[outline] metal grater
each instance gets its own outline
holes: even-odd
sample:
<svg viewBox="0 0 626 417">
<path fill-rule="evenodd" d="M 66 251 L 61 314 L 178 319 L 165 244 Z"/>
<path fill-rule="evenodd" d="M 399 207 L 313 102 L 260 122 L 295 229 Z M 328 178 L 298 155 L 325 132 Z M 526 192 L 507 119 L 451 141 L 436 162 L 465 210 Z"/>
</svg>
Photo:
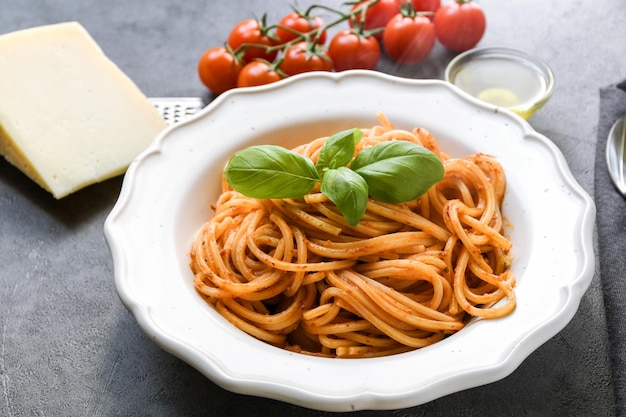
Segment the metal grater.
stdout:
<svg viewBox="0 0 626 417">
<path fill-rule="evenodd" d="M 148 99 L 154 106 L 164 119 L 170 125 L 186 120 L 203 108 L 203 102 L 201 98 L 189 97 L 159 97 L 157 98 L 150 98 Z"/>
</svg>

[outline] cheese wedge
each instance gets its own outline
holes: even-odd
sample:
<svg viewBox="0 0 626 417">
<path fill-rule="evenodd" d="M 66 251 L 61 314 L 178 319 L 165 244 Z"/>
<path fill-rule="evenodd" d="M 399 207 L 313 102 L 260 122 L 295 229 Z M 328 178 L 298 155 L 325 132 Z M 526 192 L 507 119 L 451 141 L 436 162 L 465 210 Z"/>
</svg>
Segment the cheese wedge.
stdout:
<svg viewBox="0 0 626 417">
<path fill-rule="evenodd" d="M 82 26 L 74 21 L 18 31 L 0 36 L 0 154 L 42 187 L 58 199 L 91 184 L 122 174 L 135 157 L 166 127 L 166 122 L 134 83 L 110 60 Z"/>
</svg>

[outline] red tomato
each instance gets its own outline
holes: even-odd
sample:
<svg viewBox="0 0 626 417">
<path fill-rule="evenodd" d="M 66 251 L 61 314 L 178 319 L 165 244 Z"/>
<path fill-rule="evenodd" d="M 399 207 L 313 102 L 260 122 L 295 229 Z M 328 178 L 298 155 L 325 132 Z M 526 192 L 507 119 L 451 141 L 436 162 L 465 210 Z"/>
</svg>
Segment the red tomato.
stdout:
<svg viewBox="0 0 626 417">
<path fill-rule="evenodd" d="M 480 40 L 485 32 L 486 22 L 485 16 L 481 7 L 470 0 L 457 0 L 442 5 L 437 12 L 434 20 L 437 39 L 448 49 L 459 52 L 473 48 Z"/>
<path fill-rule="evenodd" d="M 290 47 L 285 51 L 282 62 L 279 67 L 281 71 L 289 76 L 301 73 L 313 71 L 332 71 L 332 61 L 326 52 L 317 45 L 311 45 L 306 42 L 299 42 Z"/>
<path fill-rule="evenodd" d="M 438 10 L 441 5 L 441 0 L 411 0 L 413 6 L 416 12 L 432 12 L 433 14 L 428 16 L 432 21 L 434 18 L 434 13 Z"/>
<path fill-rule="evenodd" d="M 262 22 L 254 19 L 248 19 L 240 22 L 232 29 L 228 37 L 227 43 L 234 51 L 242 45 L 258 45 L 255 47 L 251 46 L 246 48 L 242 58 L 246 62 L 250 62 L 255 59 L 264 59 L 268 61 L 273 61 L 277 54 L 277 51 L 270 52 L 266 52 L 266 47 L 271 47 L 276 43 L 268 35 L 267 29 Z"/>
<path fill-rule="evenodd" d="M 341 71 L 351 69 L 374 69 L 378 63 L 381 53 L 378 40 L 374 36 L 367 37 L 361 36 L 348 29 L 346 29 L 337 33 L 333 38 L 329 46 L 328 53 L 332 61 L 335 71 Z"/>
<path fill-rule="evenodd" d="M 433 48 L 435 41 L 435 28 L 433 23 L 427 17 L 419 15 L 412 17 L 406 17 L 401 14 L 398 14 L 388 22 L 383 33 L 383 44 L 386 52 L 390 58 L 399 63 L 412 64 L 418 63 L 427 57 Z"/>
<path fill-rule="evenodd" d="M 198 75 L 203 84 L 215 94 L 220 94 L 225 91 L 236 87 L 238 77 L 243 65 L 238 59 L 234 56 L 224 47 L 213 47 L 204 52 L 198 63 Z"/>
<path fill-rule="evenodd" d="M 384 29 L 387 23 L 396 15 L 400 12 L 401 5 L 403 0 L 380 0 L 379 2 L 370 7 L 368 7 L 365 13 L 364 30 Z M 353 6 L 351 10 L 361 7 L 368 3 L 370 1 L 361 1 Z M 359 13 L 354 17 L 357 24 L 361 23 L 363 17 L 363 13 Z M 382 32 L 376 34 L 377 39 L 382 39 Z M 350 21 L 350 25 L 352 26 L 354 22 Z"/>
<path fill-rule="evenodd" d="M 239 74 L 237 81 L 237 87 L 242 87 L 257 86 L 271 83 L 279 80 L 282 78 L 278 72 L 272 68 L 270 64 L 266 61 L 257 60 L 245 65 Z"/>
<path fill-rule="evenodd" d="M 276 36 L 280 39 L 281 43 L 286 43 L 298 37 L 298 34 L 306 34 L 313 30 L 324 26 L 323 20 L 317 16 L 310 17 L 304 16 L 296 11 L 294 11 L 284 16 L 279 23 L 276 29 Z M 320 33 L 316 34 L 316 40 L 318 44 L 325 44 L 327 35 L 325 30 Z"/>
</svg>

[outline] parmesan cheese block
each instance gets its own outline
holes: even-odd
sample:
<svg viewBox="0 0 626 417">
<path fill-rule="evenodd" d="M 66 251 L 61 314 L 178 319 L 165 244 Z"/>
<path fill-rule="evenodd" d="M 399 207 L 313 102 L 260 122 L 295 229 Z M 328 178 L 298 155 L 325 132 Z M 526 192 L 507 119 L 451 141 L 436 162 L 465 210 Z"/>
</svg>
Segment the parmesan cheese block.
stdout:
<svg viewBox="0 0 626 417">
<path fill-rule="evenodd" d="M 167 124 L 135 84 L 107 57 L 79 22 L 68 22 L 18 31 L 0 36 L 0 153 L 11 163 L 58 199 L 89 185 L 124 173 L 130 163 L 155 137 Z"/>
</svg>

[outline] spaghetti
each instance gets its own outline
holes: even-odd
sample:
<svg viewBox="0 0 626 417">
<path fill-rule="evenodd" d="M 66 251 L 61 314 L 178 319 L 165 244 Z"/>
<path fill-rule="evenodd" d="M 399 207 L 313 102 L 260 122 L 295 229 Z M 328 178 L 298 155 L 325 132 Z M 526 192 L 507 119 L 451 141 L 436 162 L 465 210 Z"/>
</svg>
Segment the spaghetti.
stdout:
<svg viewBox="0 0 626 417">
<path fill-rule="evenodd" d="M 423 128 L 407 131 L 396 129 L 380 114 L 380 125 L 365 130 L 356 151 L 389 140 L 408 140 L 430 149 L 444 162 L 445 177 L 418 199 L 404 204 L 388 204 L 370 200 L 364 218 L 355 226 L 350 226 L 332 203 L 317 190 L 299 200 L 258 200 L 246 197 L 233 190 L 223 180 L 223 191 L 215 205 L 215 215 L 201 230 L 193 243 L 190 255 L 195 288 L 217 311 L 238 328 L 263 341 L 289 350 L 313 355 L 345 358 L 383 356 L 428 346 L 463 328 L 472 317 L 491 319 L 505 316 L 515 309 L 515 279 L 510 269 L 511 242 L 504 237 L 501 207 L 506 185 L 504 170 L 493 157 L 479 153 L 465 158 L 451 158 L 440 150 L 433 136 Z M 326 138 L 320 138 L 294 149 L 315 161 Z"/>
</svg>

